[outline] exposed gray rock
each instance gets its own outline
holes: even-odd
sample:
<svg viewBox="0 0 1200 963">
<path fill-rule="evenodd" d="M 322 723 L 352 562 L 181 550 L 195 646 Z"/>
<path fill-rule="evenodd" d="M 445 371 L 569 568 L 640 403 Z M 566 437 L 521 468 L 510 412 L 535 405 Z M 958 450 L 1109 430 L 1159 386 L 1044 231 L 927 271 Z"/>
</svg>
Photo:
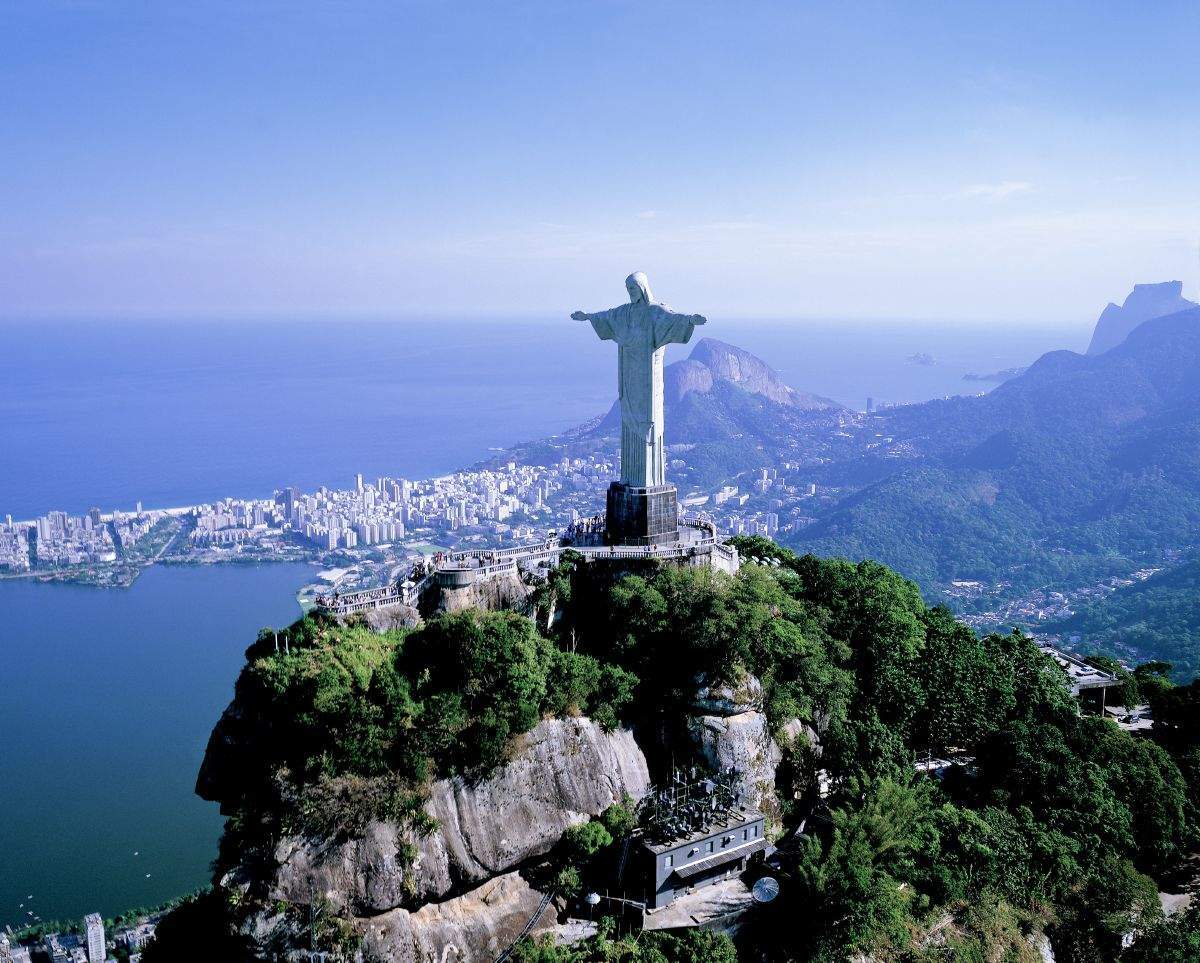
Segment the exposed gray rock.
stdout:
<svg viewBox="0 0 1200 963">
<path fill-rule="evenodd" d="M 821 745 L 817 731 L 810 725 L 798 719 L 791 719 L 782 725 L 778 733 L 779 741 L 787 747 L 792 747 L 798 743 L 809 746 L 815 755 L 819 757 L 821 753 Z"/>
<path fill-rule="evenodd" d="M 762 713 L 753 711 L 729 716 L 701 715 L 689 720 L 688 726 L 693 742 L 709 764 L 718 769 L 734 768 L 738 773 L 740 786 L 748 803 L 755 806 L 778 824 L 781 810 L 775 787 L 776 770 L 783 756 L 769 731 L 766 718 Z"/>
<path fill-rule="evenodd" d="M 671 402 L 681 401 L 686 395 L 693 392 L 705 394 L 712 390 L 714 382 L 713 370 L 700 361 L 688 358 L 670 365 L 665 370 L 665 383 L 666 399 Z"/>
<path fill-rule="evenodd" d="M 477 609 L 485 611 L 498 611 L 506 609 L 523 610 L 531 589 L 515 574 L 503 574 L 488 578 L 462 588 L 439 588 L 429 593 L 433 612 L 456 612 L 468 609 Z"/>
<path fill-rule="evenodd" d="M 363 615 L 364 622 L 373 630 L 380 633 L 401 628 L 412 628 L 419 624 L 421 620 L 420 615 L 416 608 L 404 605 L 395 605 L 369 611 Z"/>
<path fill-rule="evenodd" d="M 663 371 L 664 382 L 663 393 L 669 424 L 673 410 L 689 395 L 707 395 L 721 385 L 727 385 L 787 407 L 808 410 L 838 409 L 844 406 L 831 399 L 795 389 L 783 382 L 779 374 L 760 358 L 736 346 L 711 338 L 704 338 L 697 342 L 689 357 L 666 366 Z M 619 400 L 598 423 L 588 428 L 608 433 L 620 425 L 620 404 Z"/>
<path fill-rule="evenodd" d="M 363 932 L 362 955 L 364 963 L 441 963 L 448 960 L 464 963 L 493 960 L 514 941 L 535 914 L 539 916 L 531 932 L 535 937 L 556 928 L 554 905 L 541 906 L 542 894 L 532 888 L 519 874 L 514 872 L 491 880 L 461 896 L 438 904 L 429 904 L 414 912 L 398 909 L 359 922 Z"/>
<path fill-rule="evenodd" d="M 708 684 L 703 676 L 696 677 L 697 690 L 692 701 L 692 707 L 698 712 L 709 715 L 730 716 L 760 710 L 763 704 L 763 689 L 760 681 L 752 674 L 744 673 L 738 683 L 731 685 L 722 683 Z"/>
<path fill-rule="evenodd" d="M 689 390 L 710 390 L 714 382 L 722 381 L 734 384 L 748 392 L 787 406 L 808 409 L 838 408 L 842 406 L 830 399 L 797 390 L 785 384 L 776 371 L 765 362 L 748 351 L 712 338 L 702 338 L 689 355 L 688 362 L 702 364 L 711 374 L 708 387 L 701 389 L 698 382 Z M 695 373 L 680 371 L 689 383 L 697 381 Z M 674 365 L 667 368 L 668 386 L 672 387 L 671 371 Z M 677 389 L 679 399 L 687 392 L 681 387 Z"/>
<path fill-rule="evenodd" d="M 311 890 L 361 916 L 443 897 L 511 869 L 550 850 L 566 829 L 598 814 L 627 794 L 637 800 L 646 792 L 650 781 L 645 758 L 628 729 L 607 733 L 588 719 L 545 720 L 520 740 L 511 761 L 487 779 L 471 784 L 460 778 L 437 781 L 424 808 L 438 822 L 438 829 L 414 840 L 407 830 L 392 823 L 374 821 L 361 839 L 334 844 L 297 837 L 285 838 L 276 849 L 277 871 L 271 896 L 307 904 Z M 408 866 L 402 854 L 406 842 L 416 846 L 416 858 Z"/>
<path fill-rule="evenodd" d="M 1038 930 L 1031 933 L 1027 936 L 1027 940 L 1030 944 L 1038 953 L 1043 963 L 1056 963 L 1056 957 L 1051 943 L 1049 939 L 1043 931 Z"/>
</svg>

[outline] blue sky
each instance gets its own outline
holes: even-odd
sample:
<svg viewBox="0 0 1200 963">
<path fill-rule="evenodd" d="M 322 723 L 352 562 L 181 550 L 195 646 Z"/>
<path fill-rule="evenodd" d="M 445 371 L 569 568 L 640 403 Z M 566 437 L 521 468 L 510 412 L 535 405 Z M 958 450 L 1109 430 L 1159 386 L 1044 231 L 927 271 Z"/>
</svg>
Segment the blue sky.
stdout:
<svg viewBox="0 0 1200 963">
<path fill-rule="evenodd" d="M 1077 3 L 532 3 L 0 2 L 0 315 L 81 314 L 85 316 L 539 314 L 608 306 L 622 299 L 624 274 L 643 268 L 664 300 L 716 316 L 945 318 L 989 322 L 1088 319 L 1136 282 L 1180 278 L 1195 297 L 1200 236 L 1200 4 Z"/>
</svg>

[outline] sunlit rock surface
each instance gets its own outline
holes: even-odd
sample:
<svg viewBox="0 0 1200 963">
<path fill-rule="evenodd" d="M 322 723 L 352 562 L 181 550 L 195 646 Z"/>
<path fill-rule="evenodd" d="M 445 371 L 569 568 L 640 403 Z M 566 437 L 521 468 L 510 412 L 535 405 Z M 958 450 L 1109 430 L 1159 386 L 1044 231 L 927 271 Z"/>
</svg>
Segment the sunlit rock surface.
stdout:
<svg viewBox="0 0 1200 963">
<path fill-rule="evenodd" d="M 338 843 L 294 837 L 285 838 L 275 850 L 279 867 L 272 885 L 272 897 L 306 903 L 312 891 L 360 916 L 446 897 L 548 852 L 566 829 L 598 814 L 627 794 L 637 800 L 648 790 L 649 778 L 645 757 L 627 729 L 607 733 L 588 719 L 545 720 L 519 740 L 511 761 L 489 777 L 475 784 L 458 777 L 433 783 L 425 809 L 438 823 L 436 831 L 414 839 L 406 829 L 387 822 L 372 822 L 363 838 Z M 416 856 L 409 865 L 403 855 L 405 842 L 415 845 Z"/>
</svg>

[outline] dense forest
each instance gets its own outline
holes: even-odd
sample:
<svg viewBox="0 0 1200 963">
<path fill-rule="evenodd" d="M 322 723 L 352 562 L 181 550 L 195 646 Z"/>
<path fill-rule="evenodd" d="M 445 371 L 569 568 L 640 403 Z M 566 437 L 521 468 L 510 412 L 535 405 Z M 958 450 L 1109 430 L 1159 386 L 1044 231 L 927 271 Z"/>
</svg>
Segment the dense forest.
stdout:
<svg viewBox="0 0 1200 963">
<path fill-rule="evenodd" d="M 1198 937 L 1195 914 L 1164 922 L 1155 881 L 1179 868 L 1200 836 L 1200 688 L 1175 686 L 1153 672 L 1163 723 L 1152 740 L 1135 738 L 1104 719 L 1080 715 L 1057 666 L 1019 633 L 978 637 L 941 608 L 928 608 L 914 584 L 881 565 L 795 555 L 763 539 L 740 542 L 747 563 L 735 579 L 711 571 L 654 566 L 611 582 L 570 557 L 535 594 L 535 614 L 465 612 L 382 634 L 309 616 L 287 630 L 282 648 L 267 631 L 252 645 L 237 690 L 237 715 L 201 780 L 229 817 L 210 893 L 173 914 L 145 961 L 177 960 L 195 927 L 231 929 L 254 901 L 231 905 L 221 879 L 271 861 L 274 843 L 284 831 L 352 838 L 371 818 L 387 818 L 423 831 L 422 790 L 435 775 L 485 773 L 500 763 L 513 739 L 546 716 L 582 714 L 641 733 L 670 733 L 685 713 L 698 677 L 736 682 L 751 673 L 761 680 L 765 710 L 786 754 L 775 783 L 784 808 L 773 833 L 779 841 L 781 897 L 749 917 L 735 940 L 707 933 L 638 938 L 613 920 L 586 943 L 563 948 L 527 940 L 515 957 L 523 961 L 824 960 L 1034 960 L 1029 933 L 1046 933 L 1062 962 L 1195 958 L 1149 947 L 1192 947 Z M 613 848 L 635 827 L 627 808 L 618 806 L 567 834 L 545 863 L 526 872 L 570 898 L 599 883 Z M 972 753 L 975 765 L 939 781 L 913 772 L 919 754 L 953 747 Z M 350 954 L 355 936 L 345 920 L 326 919 L 321 948 Z M 782 729 L 798 719 L 815 738 L 785 739 Z M 827 799 L 815 793 L 818 766 L 832 777 Z M 231 934 L 227 957 L 242 952 Z M 1122 936 L 1138 936 L 1123 952 Z"/>
</svg>

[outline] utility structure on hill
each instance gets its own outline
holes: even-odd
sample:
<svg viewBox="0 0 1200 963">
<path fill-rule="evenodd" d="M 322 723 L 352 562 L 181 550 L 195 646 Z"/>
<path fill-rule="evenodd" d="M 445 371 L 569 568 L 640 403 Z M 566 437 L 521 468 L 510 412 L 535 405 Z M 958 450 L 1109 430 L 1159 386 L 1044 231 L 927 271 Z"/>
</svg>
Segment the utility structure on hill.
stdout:
<svg viewBox="0 0 1200 963">
<path fill-rule="evenodd" d="M 737 787 L 738 774 L 731 770 L 698 779 L 695 769 L 689 774 L 676 770 L 667 786 L 655 788 L 638 804 L 639 828 L 635 844 L 638 849 L 637 863 L 645 890 L 647 911 L 661 909 L 681 896 L 735 877 L 746 870 L 751 859 L 771 849 L 765 834 L 765 816 L 745 803 Z"/>
</svg>

